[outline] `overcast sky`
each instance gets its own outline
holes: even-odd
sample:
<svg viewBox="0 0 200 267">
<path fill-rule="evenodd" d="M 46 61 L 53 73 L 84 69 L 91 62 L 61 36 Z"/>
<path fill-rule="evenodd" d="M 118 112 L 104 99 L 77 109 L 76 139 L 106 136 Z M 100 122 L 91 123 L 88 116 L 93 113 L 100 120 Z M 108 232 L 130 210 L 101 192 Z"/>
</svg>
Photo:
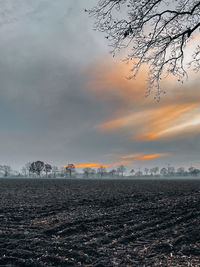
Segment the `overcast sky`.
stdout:
<svg viewBox="0 0 200 267">
<path fill-rule="evenodd" d="M 200 145 L 200 93 L 198 80 L 193 75 L 182 87 L 172 80 L 166 81 L 163 86 L 167 89 L 167 95 L 161 99 L 160 103 L 156 103 L 152 96 L 145 98 L 145 82 L 146 72 L 145 68 L 140 72 L 136 80 L 128 81 L 126 78 L 131 67 L 121 62 L 119 57 L 113 60 L 103 34 L 93 31 L 93 20 L 83 11 L 96 1 L 83 0 L 33 0 L 0 0 L 1 9 L 0 16 L 0 87 L 0 164 L 8 164 L 18 169 L 28 161 L 41 160 L 58 166 L 69 163 L 83 164 L 88 163 L 108 164 L 111 168 L 123 163 L 129 168 L 134 168 L 166 165 L 183 166 L 188 167 L 192 165 L 200 168 L 200 159 L 199 155 Z"/>
</svg>

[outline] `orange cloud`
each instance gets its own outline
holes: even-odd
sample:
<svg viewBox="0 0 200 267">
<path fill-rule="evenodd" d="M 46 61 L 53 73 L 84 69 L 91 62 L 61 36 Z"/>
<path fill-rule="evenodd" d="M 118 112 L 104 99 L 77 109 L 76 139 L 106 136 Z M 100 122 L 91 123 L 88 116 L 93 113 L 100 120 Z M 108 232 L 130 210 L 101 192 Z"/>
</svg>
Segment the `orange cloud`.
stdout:
<svg viewBox="0 0 200 267">
<path fill-rule="evenodd" d="M 105 167 L 109 167 L 109 165 L 107 164 L 94 163 L 90 163 L 86 162 L 87 163 L 77 163 L 76 162 L 75 167 L 80 168 L 87 168 L 85 167 L 94 168 L 99 168 L 101 166 L 107 168 Z"/>
<path fill-rule="evenodd" d="M 161 138 L 165 138 L 169 136 L 177 134 L 179 132 L 184 130 L 184 127 L 180 126 L 183 124 L 182 121 L 190 121 L 191 119 L 192 118 L 187 116 L 191 113 L 195 113 L 195 108 L 200 104 L 198 103 L 184 103 L 182 104 L 173 104 L 159 108 L 160 109 L 155 109 L 151 115 L 148 119 L 148 122 L 144 123 L 141 127 L 142 128 L 140 134 L 136 139 L 143 140 L 151 140 Z M 132 137 L 135 139 L 135 136 Z"/>
<path fill-rule="evenodd" d="M 160 153 L 156 153 L 154 154 L 142 155 L 136 158 L 137 161 L 146 161 L 151 160 L 156 158 L 161 157 L 167 156 L 167 154 Z"/>
<path fill-rule="evenodd" d="M 190 79 L 190 80 L 181 86 L 176 81 L 174 77 L 171 80 L 171 77 L 165 80 L 162 85 L 164 90 L 166 88 L 167 93 L 165 97 L 163 96 L 159 103 L 152 101 L 152 97 L 145 98 L 147 71 L 146 67 L 140 70 L 136 79 L 128 80 L 125 77 L 129 76 L 131 66 L 127 64 L 115 62 L 113 64 L 109 62 L 107 63 L 101 61 L 92 66 L 91 75 L 91 80 L 89 84 L 90 91 L 105 103 L 108 102 L 108 105 L 112 105 L 112 113 L 106 118 L 96 125 L 96 129 L 103 132 L 112 131 L 125 131 L 134 140 L 145 140 L 149 141 L 164 138 L 176 138 L 180 134 L 186 134 L 189 132 L 193 134 L 199 132 L 200 118 L 200 87 L 198 84 L 198 77 Z"/>
<path fill-rule="evenodd" d="M 131 70 L 131 65 L 123 62 L 112 62 L 108 60 L 106 61 L 101 60 L 90 67 L 89 71 L 92 77 L 88 85 L 91 92 L 101 99 L 107 101 L 109 100 L 118 102 L 119 107 L 124 107 L 127 103 L 131 104 L 140 101 L 140 104 L 144 99 L 145 93 L 145 89 L 147 85 L 145 81 L 147 80 L 147 67 L 143 67 L 143 71 L 138 72 L 137 79 L 129 79 L 130 75 L 132 75 Z M 147 102 L 150 101 L 146 98 Z"/>
<path fill-rule="evenodd" d="M 167 155 L 166 153 L 156 153 L 150 154 L 140 153 L 136 153 L 134 154 L 129 154 L 121 156 L 122 159 L 133 159 L 139 161 L 150 160 L 160 157 L 168 156 Z"/>
<path fill-rule="evenodd" d="M 105 122 L 101 123 L 96 126 L 97 129 L 101 131 L 112 131 L 118 128 L 118 129 L 127 127 L 126 128 L 140 124 L 142 120 L 152 113 L 151 109 L 150 111 L 149 109 L 148 113 L 145 111 L 134 111 L 134 112 L 115 119 L 112 119 Z"/>
<path fill-rule="evenodd" d="M 130 131 L 134 131 L 133 139 L 142 140 L 151 140 L 169 136 L 174 135 L 179 132 L 182 131 L 191 126 L 197 125 L 200 119 L 200 115 L 195 116 L 196 112 L 196 108 L 200 108 L 200 103 L 179 103 L 177 104 L 169 104 L 163 107 L 157 107 L 148 109 L 148 107 L 143 111 L 135 112 L 116 119 L 110 120 L 107 121 L 98 125 L 97 128 L 102 131 L 112 131 L 118 129 L 126 129 Z"/>
<path fill-rule="evenodd" d="M 111 130 L 115 128 L 122 127 L 120 126 L 124 126 L 128 123 L 126 123 L 126 119 L 122 117 L 123 118 L 120 118 L 114 119 L 98 125 L 97 126 L 96 128 L 102 131 L 104 131 L 107 130 L 105 131 Z"/>
</svg>

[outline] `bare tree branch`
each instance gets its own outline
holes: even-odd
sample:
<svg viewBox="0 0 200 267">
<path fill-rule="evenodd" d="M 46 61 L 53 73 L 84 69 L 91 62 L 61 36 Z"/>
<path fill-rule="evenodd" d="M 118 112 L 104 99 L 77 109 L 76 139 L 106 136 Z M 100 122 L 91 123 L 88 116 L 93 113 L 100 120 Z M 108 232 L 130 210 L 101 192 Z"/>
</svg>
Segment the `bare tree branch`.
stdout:
<svg viewBox="0 0 200 267">
<path fill-rule="evenodd" d="M 130 51 L 125 60 L 132 60 L 133 65 L 132 72 L 132 78 L 136 76 L 138 71 L 144 63 L 149 65 L 149 86 L 147 92 L 148 95 L 154 89 L 156 89 L 156 98 L 159 99 L 162 91 L 160 85 L 161 78 L 165 75 L 173 74 L 181 82 L 187 75 L 184 62 L 185 48 L 188 41 L 200 27 L 200 1 L 194 0 L 178 0 L 174 1 L 154 0 L 99 0 L 98 4 L 92 9 L 86 11 L 95 18 L 95 29 L 100 31 L 106 33 L 106 37 L 109 41 L 112 48 L 113 55 L 120 50 L 125 48 Z M 198 45 L 189 63 L 197 72 L 200 67 L 200 48 Z"/>
</svg>

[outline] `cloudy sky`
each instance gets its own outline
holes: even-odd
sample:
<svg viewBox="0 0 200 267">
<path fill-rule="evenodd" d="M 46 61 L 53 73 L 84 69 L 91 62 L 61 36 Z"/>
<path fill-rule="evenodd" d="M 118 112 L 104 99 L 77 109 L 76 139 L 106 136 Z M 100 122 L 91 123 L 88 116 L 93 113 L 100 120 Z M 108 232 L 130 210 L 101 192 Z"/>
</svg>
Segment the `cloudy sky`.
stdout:
<svg viewBox="0 0 200 267">
<path fill-rule="evenodd" d="M 68 0 L 17 0 L 0 0 L 0 33 L 1 37 L 0 48 L 0 153 L 0 164 L 9 164 L 19 170 L 27 161 L 42 160 L 58 166 L 69 163 L 76 163 L 78 167 L 83 167 L 90 163 L 92 167 L 102 163 L 112 168 L 122 163 L 129 168 L 172 165 L 187 167 L 193 165 L 200 168 L 200 92 L 198 75 L 191 74 L 187 82 L 182 86 L 172 79 L 163 81 L 163 86 L 167 92 L 158 104 L 151 95 L 145 99 L 146 77 L 146 68 L 142 69 L 135 80 L 127 80 L 131 66 L 122 62 L 123 54 L 113 59 L 103 34 L 93 31 L 93 20 L 83 11 L 96 1 Z"/>
</svg>

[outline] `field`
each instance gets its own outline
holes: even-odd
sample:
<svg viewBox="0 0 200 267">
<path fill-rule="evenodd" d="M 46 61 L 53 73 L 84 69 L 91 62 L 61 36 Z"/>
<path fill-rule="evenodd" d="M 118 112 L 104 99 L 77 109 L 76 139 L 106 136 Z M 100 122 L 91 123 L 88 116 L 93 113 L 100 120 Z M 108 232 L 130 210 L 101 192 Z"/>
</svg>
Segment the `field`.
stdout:
<svg viewBox="0 0 200 267">
<path fill-rule="evenodd" d="M 125 266 L 200 266 L 200 181 L 196 180 L 173 180 L 148 180 L 88 180 L 8 179 L 0 179 L 0 266 L 94 266 L 98 267 Z"/>
</svg>

